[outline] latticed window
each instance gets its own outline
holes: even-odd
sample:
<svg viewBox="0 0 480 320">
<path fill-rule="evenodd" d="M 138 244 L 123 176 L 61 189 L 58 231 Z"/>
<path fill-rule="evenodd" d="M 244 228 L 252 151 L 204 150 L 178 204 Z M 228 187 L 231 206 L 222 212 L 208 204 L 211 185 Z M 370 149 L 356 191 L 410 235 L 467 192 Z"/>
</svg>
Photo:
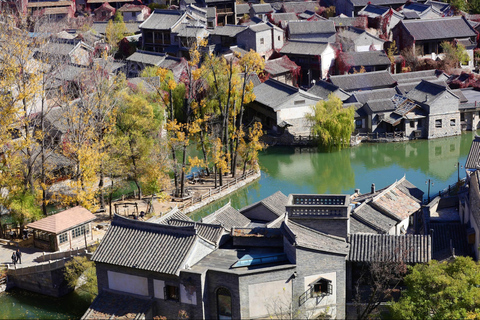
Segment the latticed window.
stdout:
<svg viewBox="0 0 480 320">
<path fill-rule="evenodd" d="M 332 281 L 327 279 L 321 278 L 314 283 L 313 282 L 312 289 L 312 296 L 323 295 L 331 295 L 333 291 Z"/>
<path fill-rule="evenodd" d="M 231 294 L 229 290 L 223 287 L 222 287 L 217 290 L 217 305 L 218 319 L 224 320 L 231 319 L 232 319 L 232 299 Z"/>
<path fill-rule="evenodd" d="M 60 234 L 59 237 L 59 242 L 60 244 L 64 243 L 68 241 L 68 236 L 67 232 Z"/>
</svg>

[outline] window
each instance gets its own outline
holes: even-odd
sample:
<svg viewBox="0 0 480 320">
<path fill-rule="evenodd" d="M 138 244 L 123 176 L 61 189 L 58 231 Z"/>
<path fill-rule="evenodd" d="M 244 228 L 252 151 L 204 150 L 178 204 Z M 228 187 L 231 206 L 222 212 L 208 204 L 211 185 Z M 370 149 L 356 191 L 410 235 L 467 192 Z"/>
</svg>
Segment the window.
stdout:
<svg viewBox="0 0 480 320">
<path fill-rule="evenodd" d="M 76 228 L 72 230 L 72 238 L 75 238 L 81 236 L 85 233 L 85 228 L 86 230 L 87 235 L 90 231 L 88 225 L 84 225 L 82 226 L 76 227 Z"/>
<path fill-rule="evenodd" d="M 281 41 L 281 36 L 278 36 L 278 41 Z"/>
<path fill-rule="evenodd" d="M 461 113 L 460 115 L 460 119 L 461 121 L 465 121 L 465 113 Z"/>
<path fill-rule="evenodd" d="M 312 291 L 312 296 L 325 295 L 331 295 L 333 291 L 333 288 L 331 283 L 332 281 L 327 279 L 321 278 L 314 283 L 313 282 Z"/>
<path fill-rule="evenodd" d="M 166 285 L 165 288 L 165 299 L 179 301 L 179 296 L 180 298 L 179 291 L 179 287 L 170 285 Z"/>
<path fill-rule="evenodd" d="M 264 44 L 264 38 L 260 38 L 260 44 Z"/>
<path fill-rule="evenodd" d="M 362 121 L 361 119 L 357 119 L 356 121 L 355 119 L 355 125 L 357 129 L 363 128 L 362 127 Z"/>
<path fill-rule="evenodd" d="M 230 292 L 228 289 L 222 287 L 217 290 L 217 307 L 218 319 L 223 320 L 227 320 L 232 319 L 232 300 Z"/>
<path fill-rule="evenodd" d="M 59 235 L 59 242 L 60 244 L 64 243 L 68 241 L 68 236 L 67 232 L 65 232 Z"/>
<path fill-rule="evenodd" d="M 437 119 L 436 121 L 435 119 L 435 127 L 438 128 L 442 128 L 442 121 L 441 119 Z"/>
<path fill-rule="evenodd" d="M 411 120 L 410 123 L 410 128 L 415 128 L 415 121 Z"/>
<path fill-rule="evenodd" d="M 456 119 L 450 119 L 450 126 L 455 126 L 456 124 Z"/>
<path fill-rule="evenodd" d="M 304 100 L 296 100 L 295 102 L 294 100 L 294 105 L 302 105 L 306 103 L 306 101 Z"/>
</svg>

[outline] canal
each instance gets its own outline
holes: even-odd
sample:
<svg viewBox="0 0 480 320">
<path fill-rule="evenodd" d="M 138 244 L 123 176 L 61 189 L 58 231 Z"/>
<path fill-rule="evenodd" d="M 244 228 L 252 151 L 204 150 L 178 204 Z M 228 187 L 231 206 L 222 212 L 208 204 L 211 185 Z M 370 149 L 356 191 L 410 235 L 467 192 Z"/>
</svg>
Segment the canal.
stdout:
<svg viewBox="0 0 480 320">
<path fill-rule="evenodd" d="M 467 132 L 460 136 L 431 140 L 423 140 L 395 143 L 362 144 L 352 148 L 328 153 L 306 148 L 271 147 L 260 154 L 259 161 L 262 171 L 261 179 L 203 209 L 193 213 L 193 217 L 196 221 L 230 201 L 236 209 L 260 200 L 278 191 L 287 195 L 291 193 L 351 193 L 358 188 L 361 192 L 368 193 L 373 182 L 378 190 L 405 176 L 411 182 L 424 191 L 427 197 L 427 187 L 426 182 L 429 178 L 432 184 L 429 192 L 432 196 L 456 181 L 465 176 L 464 168 L 458 168 L 457 163 L 464 166 L 475 132 Z M 89 306 L 89 298 L 74 292 L 60 299 L 56 299 L 20 290 L 14 290 L 8 293 L 0 293 L 0 319 L 36 318 L 34 319 L 72 319 L 79 318 Z"/>
</svg>

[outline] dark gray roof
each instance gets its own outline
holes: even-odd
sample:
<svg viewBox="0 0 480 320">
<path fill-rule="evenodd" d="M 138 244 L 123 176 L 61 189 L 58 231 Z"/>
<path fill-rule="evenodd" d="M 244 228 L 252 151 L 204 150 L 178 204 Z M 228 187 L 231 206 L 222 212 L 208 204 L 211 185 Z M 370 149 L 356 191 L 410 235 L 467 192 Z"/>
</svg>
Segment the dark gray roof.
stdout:
<svg viewBox="0 0 480 320">
<path fill-rule="evenodd" d="M 426 5 L 430 5 L 434 8 L 440 11 L 440 12 L 444 12 L 450 9 L 451 7 L 449 3 L 438 1 L 427 0 L 425 3 Z"/>
<path fill-rule="evenodd" d="M 447 80 L 447 76 L 441 71 L 433 69 L 434 70 L 429 70 L 409 72 L 403 73 L 392 74 L 393 79 L 395 79 L 399 84 L 416 82 L 418 83 L 422 80 L 436 80 L 440 79 Z"/>
<path fill-rule="evenodd" d="M 396 83 L 396 82 L 388 71 L 378 71 L 376 72 L 371 72 L 354 74 L 333 76 L 330 77 L 330 81 L 337 86 L 347 91 L 352 91 L 374 89 L 380 88 L 393 87 Z"/>
<path fill-rule="evenodd" d="M 371 90 L 359 91 L 354 93 L 353 95 L 357 101 L 361 103 L 365 103 L 371 100 L 389 99 L 393 97 L 398 92 L 393 88 L 385 88 L 383 89 Z"/>
<path fill-rule="evenodd" d="M 338 87 L 330 83 L 323 80 L 319 80 L 315 82 L 315 83 L 307 92 L 317 96 L 325 100 L 329 98 L 327 97 L 332 93 L 333 93 L 343 101 L 344 101 L 350 97 L 350 94 L 347 93 Z"/>
<path fill-rule="evenodd" d="M 348 52 L 344 53 L 345 61 L 348 65 L 353 66 L 380 66 L 378 65 L 388 66 L 392 63 L 384 51 L 365 51 L 363 52 Z"/>
<path fill-rule="evenodd" d="M 302 41 L 290 40 L 284 45 L 280 51 L 280 53 L 285 54 L 303 55 L 312 56 L 318 56 L 322 54 L 329 45 L 328 43 L 324 42 L 316 42 Z"/>
<path fill-rule="evenodd" d="M 165 30 L 170 30 L 184 15 L 184 13 L 179 11 L 173 10 L 163 10 L 157 9 L 138 27 L 141 29 Z"/>
<path fill-rule="evenodd" d="M 389 7 L 382 6 L 370 4 L 368 4 L 358 12 L 359 17 L 360 16 L 366 16 L 371 18 L 375 18 L 381 16 L 382 16 L 387 13 L 390 9 Z"/>
<path fill-rule="evenodd" d="M 256 206 L 261 205 L 267 208 L 273 213 L 279 216 L 283 215 L 286 212 L 285 207 L 288 201 L 288 197 L 281 192 L 282 191 L 277 191 L 277 192 L 266 198 L 260 201 L 242 208 L 240 211 L 241 212 L 252 209 L 252 208 Z"/>
<path fill-rule="evenodd" d="M 282 21 L 286 21 L 299 20 L 294 12 L 290 12 L 288 13 L 272 13 L 271 16 L 272 21 L 276 24 L 278 24 L 282 22 Z"/>
<path fill-rule="evenodd" d="M 374 113 L 384 112 L 391 111 L 395 110 L 396 106 L 392 100 L 388 98 L 389 99 L 369 100 L 366 104 L 367 107 Z"/>
<path fill-rule="evenodd" d="M 410 263 L 424 263 L 429 262 L 432 258 L 432 242 L 430 236 L 426 235 L 411 235 L 411 234 L 395 236 L 396 235 L 374 234 L 352 234 L 349 239 L 350 245 L 350 250 L 347 260 L 354 262 L 396 261 Z"/>
<path fill-rule="evenodd" d="M 295 243 L 297 247 L 302 247 L 313 250 L 343 255 L 347 255 L 349 251 L 349 245 L 344 239 L 326 234 L 301 225 L 290 220 L 286 220 L 282 225 L 281 229 L 289 236 L 295 239 Z"/>
<path fill-rule="evenodd" d="M 213 213 L 201 219 L 202 223 L 218 224 L 222 225 L 226 230 L 231 230 L 232 227 L 246 227 L 250 223 L 250 219 L 241 214 L 238 210 L 232 207 L 229 201 L 227 204 Z"/>
<path fill-rule="evenodd" d="M 371 203 L 363 203 L 352 212 L 351 216 L 356 218 L 359 222 L 364 224 L 370 228 L 377 230 L 382 233 L 386 233 L 397 224 L 396 220 L 386 215 L 379 209 L 371 205 Z"/>
<path fill-rule="evenodd" d="M 247 28 L 247 26 L 237 25 L 226 25 L 224 26 L 218 26 L 213 30 L 210 31 L 210 34 L 213 35 L 221 36 L 234 37 L 239 33 L 243 31 Z"/>
<path fill-rule="evenodd" d="M 282 7 L 282 11 L 285 12 L 291 12 L 300 13 L 304 12 L 308 10 L 313 11 L 317 11 L 319 10 L 321 6 L 318 1 L 302 1 L 298 2 L 284 2 Z"/>
<path fill-rule="evenodd" d="M 414 11 L 402 11 L 402 13 L 406 19 L 420 19 L 420 17 L 418 13 Z"/>
<path fill-rule="evenodd" d="M 101 243 L 92 257 L 92 261 L 98 263 L 102 263 L 168 274 L 177 275 L 185 262 L 197 238 L 196 231 L 193 225 L 186 227 L 178 227 L 135 220 L 128 219 L 115 215 L 107 232 L 103 238 Z"/>
<path fill-rule="evenodd" d="M 452 247 L 455 249 L 454 256 L 471 256 L 471 250 L 467 240 L 467 225 L 460 223 L 447 222 L 449 223 L 429 223 L 429 230 L 434 230 L 431 235 L 433 243 L 432 246 L 433 251 L 432 258 L 439 261 L 453 257 Z"/>
<path fill-rule="evenodd" d="M 127 58 L 125 59 L 128 61 L 140 63 L 153 66 L 158 66 L 161 62 L 165 60 L 166 56 L 166 54 L 162 53 L 151 52 L 140 50 L 138 50 Z"/>
<path fill-rule="evenodd" d="M 258 86 L 254 88 L 255 100 L 256 101 L 270 107 L 274 108 L 279 105 L 285 102 L 288 97 L 293 95 L 299 92 L 298 88 L 294 87 L 272 79 L 268 79 L 268 80 Z"/>
<path fill-rule="evenodd" d="M 383 232 L 376 229 L 370 225 L 358 219 L 357 218 L 357 217 L 352 215 L 351 217 L 350 215 L 350 232 L 351 234 L 362 233 L 368 233 L 372 234 L 383 233 Z"/>
<path fill-rule="evenodd" d="M 167 222 L 170 226 L 185 227 L 194 226 L 197 231 L 198 235 L 207 240 L 217 245 L 224 230 L 220 224 L 210 224 L 197 222 L 189 221 L 175 219 L 171 219 Z"/>
<path fill-rule="evenodd" d="M 251 8 L 255 14 L 264 14 L 272 12 L 274 10 L 270 4 L 268 3 L 264 3 L 262 4 L 252 4 Z"/>
<path fill-rule="evenodd" d="M 409 91 L 406 95 L 407 98 L 423 103 L 426 102 L 431 102 L 437 98 L 446 91 L 452 92 L 447 87 L 428 81 L 422 80 L 414 89 Z"/>
<path fill-rule="evenodd" d="M 271 30 L 272 27 L 266 23 L 259 23 L 257 24 L 249 25 L 249 29 L 256 33 L 259 32 L 268 31 L 266 30 Z"/>
<path fill-rule="evenodd" d="M 275 76 L 280 75 L 286 73 L 294 73 L 300 69 L 301 68 L 297 65 L 286 56 L 282 56 L 282 57 L 275 59 L 269 60 L 265 62 L 265 72 L 269 73 L 270 75 Z"/>
<path fill-rule="evenodd" d="M 169 221 L 173 219 L 186 221 L 193 222 L 193 220 L 187 216 L 181 211 L 179 210 L 177 206 L 173 208 L 168 212 L 163 215 L 153 217 L 147 220 L 147 222 L 157 223 L 164 224 L 169 224 Z"/>
<path fill-rule="evenodd" d="M 81 76 L 86 72 L 89 72 L 90 69 L 82 67 L 72 65 L 68 64 L 62 64 L 55 72 L 53 75 L 54 78 L 63 81 L 71 81 L 80 80 Z"/>
<path fill-rule="evenodd" d="M 382 6 L 386 6 L 399 5 L 403 4 L 407 1 L 403 0 L 350 0 L 355 7 L 359 7 L 360 6 L 362 7 L 367 5 L 370 4 Z"/>
<path fill-rule="evenodd" d="M 247 84 L 251 82 L 252 82 L 253 86 L 255 87 L 261 84 L 261 81 L 256 73 L 250 73 L 247 77 L 246 82 L 247 80 Z M 244 73 L 240 73 L 238 74 L 243 80 L 243 78 L 245 74 Z"/>
<path fill-rule="evenodd" d="M 248 14 L 250 9 L 250 7 L 248 3 L 237 4 L 237 3 L 235 4 L 236 8 L 236 14 L 239 15 Z"/>
<path fill-rule="evenodd" d="M 334 34 L 336 31 L 335 26 L 333 21 L 329 20 L 320 20 L 318 21 L 290 21 L 288 25 L 289 34 L 292 35 L 320 34 Z"/>
<path fill-rule="evenodd" d="M 470 150 L 465 164 L 465 168 L 468 169 L 480 169 L 480 136 L 476 135 L 473 141 L 472 142 Z"/>
<path fill-rule="evenodd" d="M 356 25 L 358 21 L 358 17 L 346 17 L 339 16 L 335 17 L 331 17 L 328 19 L 334 21 L 335 26 L 338 27 L 349 27 L 354 26 Z"/>
<path fill-rule="evenodd" d="M 417 40 L 427 40 L 442 39 L 461 38 L 472 37 L 476 36 L 476 32 L 466 20 L 464 17 L 444 17 L 439 19 L 409 20 L 405 20 L 401 22 L 412 36 Z"/>
</svg>

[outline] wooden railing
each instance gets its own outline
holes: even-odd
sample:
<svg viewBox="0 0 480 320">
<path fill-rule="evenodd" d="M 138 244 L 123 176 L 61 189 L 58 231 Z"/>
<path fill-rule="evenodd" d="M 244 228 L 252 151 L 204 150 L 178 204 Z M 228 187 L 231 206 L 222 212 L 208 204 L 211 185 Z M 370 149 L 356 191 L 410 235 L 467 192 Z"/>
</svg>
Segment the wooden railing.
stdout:
<svg viewBox="0 0 480 320">
<path fill-rule="evenodd" d="M 450 185 L 444 189 L 438 192 L 438 196 L 442 198 L 443 197 L 447 197 L 456 195 L 465 191 L 468 189 L 466 185 L 466 178 L 462 178 L 457 182 Z M 432 194 L 429 199 L 428 196 L 424 199 L 424 204 L 428 204 L 429 201 L 437 196 L 437 194 Z"/>
<path fill-rule="evenodd" d="M 360 137 L 364 137 L 368 139 L 368 140 L 385 139 L 389 139 L 402 138 L 406 137 L 406 136 L 404 131 L 395 131 L 397 132 L 393 132 L 377 133 L 379 132 L 373 133 L 357 133 L 356 135 Z"/>
<path fill-rule="evenodd" d="M 241 176 L 230 181 L 226 184 L 223 185 L 216 188 L 210 188 L 209 191 L 197 197 L 192 197 L 186 201 L 183 202 L 178 208 L 178 209 L 183 210 L 188 207 L 200 202 L 214 195 L 218 194 L 227 189 L 233 186 L 249 177 L 253 175 L 258 172 L 255 170 L 250 170 Z"/>
</svg>

